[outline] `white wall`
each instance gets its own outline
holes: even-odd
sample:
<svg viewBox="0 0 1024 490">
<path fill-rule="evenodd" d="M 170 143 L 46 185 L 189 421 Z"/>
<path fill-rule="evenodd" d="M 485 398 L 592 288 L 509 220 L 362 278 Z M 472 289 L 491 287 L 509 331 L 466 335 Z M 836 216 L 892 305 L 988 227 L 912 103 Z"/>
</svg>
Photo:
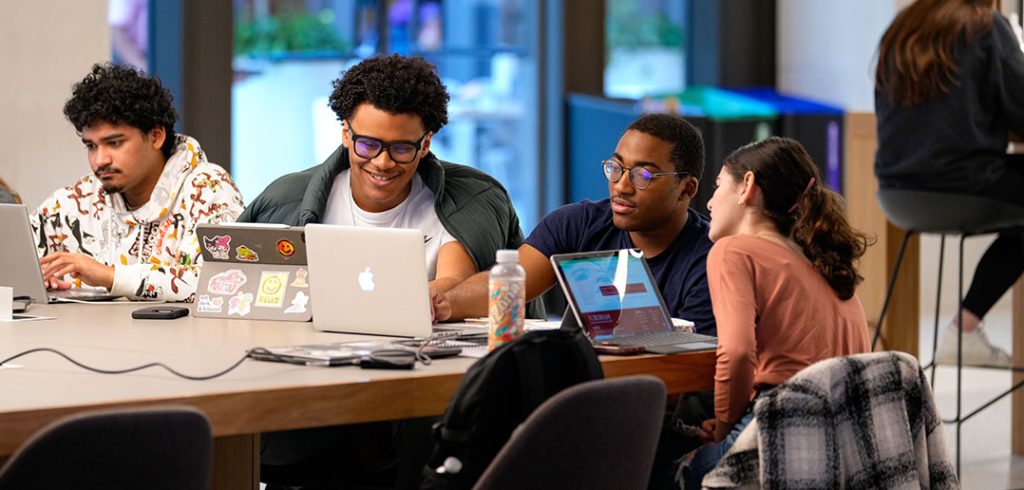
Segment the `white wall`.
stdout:
<svg viewBox="0 0 1024 490">
<path fill-rule="evenodd" d="M 0 159 L 0 174 L 19 192 L 30 207 L 36 206 L 56 188 L 69 184 L 89 170 L 81 143 L 72 126 L 62 116 L 63 103 L 70 95 L 70 86 L 82 78 L 93 63 L 110 59 L 110 38 L 106 20 L 107 0 L 4 1 L 0 24 L 0 147 L 3 155 Z"/>
<path fill-rule="evenodd" d="M 908 0 L 779 0 L 777 4 L 777 83 L 780 91 L 802 96 L 836 105 L 852 112 L 873 112 L 873 93 L 874 55 L 882 34 L 894 16 L 898 6 L 904 6 Z"/>
</svg>

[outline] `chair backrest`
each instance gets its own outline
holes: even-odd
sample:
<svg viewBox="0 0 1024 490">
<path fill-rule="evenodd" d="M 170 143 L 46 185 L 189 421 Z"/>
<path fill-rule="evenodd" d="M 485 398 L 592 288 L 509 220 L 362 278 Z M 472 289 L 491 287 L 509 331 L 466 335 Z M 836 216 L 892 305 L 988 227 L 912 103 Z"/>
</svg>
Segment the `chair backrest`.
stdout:
<svg viewBox="0 0 1024 490">
<path fill-rule="evenodd" d="M 434 446 L 423 470 L 420 487 L 425 490 L 466 490 L 472 487 L 509 439 L 516 428 L 547 399 L 567 388 L 583 382 L 603 378 L 602 367 L 590 342 L 579 329 L 534 330 L 490 352 L 471 366 L 461 381 L 441 420 L 434 428 Z"/>
<path fill-rule="evenodd" d="M 212 451 L 212 436 L 209 422 L 203 413 L 193 408 L 181 406 L 160 407 L 80 413 L 61 419 L 38 431 L 0 469 L 0 490 L 20 489 L 91 488 L 118 489 L 209 489 Z"/>
<path fill-rule="evenodd" d="M 1024 226 L 1024 209 L 1004 202 L 977 196 L 946 192 L 882 189 L 877 195 L 881 208 L 890 222 L 903 229 L 919 232 L 957 234 L 975 234 L 996 231 L 1016 226 Z"/>
<path fill-rule="evenodd" d="M 585 382 L 562 391 L 545 402 L 518 428 L 475 485 L 473 490 L 525 489 L 610 488 L 635 489 L 646 488 L 656 450 L 665 406 L 665 385 L 653 376 L 629 377 Z"/>
</svg>

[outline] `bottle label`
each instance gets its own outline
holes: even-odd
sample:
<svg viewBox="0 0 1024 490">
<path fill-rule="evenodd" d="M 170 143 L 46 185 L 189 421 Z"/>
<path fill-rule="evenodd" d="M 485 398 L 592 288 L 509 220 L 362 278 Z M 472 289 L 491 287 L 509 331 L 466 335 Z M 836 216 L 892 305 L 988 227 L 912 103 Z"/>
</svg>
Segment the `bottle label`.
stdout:
<svg viewBox="0 0 1024 490">
<path fill-rule="evenodd" d="M 489 294 L 489 315 L 488 350 L 492 350 L 522 335 L 525 315 L 525 288 L 522 282 L 516 281 L 491 280 Z"/>
</svg>

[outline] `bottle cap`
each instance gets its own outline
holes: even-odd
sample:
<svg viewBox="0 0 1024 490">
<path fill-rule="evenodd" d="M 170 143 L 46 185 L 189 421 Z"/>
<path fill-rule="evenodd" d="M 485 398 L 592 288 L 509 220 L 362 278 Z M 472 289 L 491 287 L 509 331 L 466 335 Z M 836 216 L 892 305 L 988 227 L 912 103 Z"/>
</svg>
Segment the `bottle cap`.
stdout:
<svg viewBox="0 0 1024 490">
<path fill-rule="evenodd" d="M 519 255 L 517 250 L 498 250 L 496 255 L 497 263 L 517 263 L 518 261 Z"/>
</svg>

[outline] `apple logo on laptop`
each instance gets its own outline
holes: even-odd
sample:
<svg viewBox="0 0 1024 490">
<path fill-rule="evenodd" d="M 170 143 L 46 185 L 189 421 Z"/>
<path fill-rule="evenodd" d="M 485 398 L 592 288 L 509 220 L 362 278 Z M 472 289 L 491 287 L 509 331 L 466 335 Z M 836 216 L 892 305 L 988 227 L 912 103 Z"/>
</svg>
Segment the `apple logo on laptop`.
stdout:
<svg viewBox="0 0 1024 490">
<path fill-rule="evenodd" d="M 373 278 L 374 274 L 370 270 L 369 265 L 364 271 L 358 274 L 358 281 L 360 288 L 364 291 L 371 292 L 374 290 L 375 286 Z"/>
</svg>

